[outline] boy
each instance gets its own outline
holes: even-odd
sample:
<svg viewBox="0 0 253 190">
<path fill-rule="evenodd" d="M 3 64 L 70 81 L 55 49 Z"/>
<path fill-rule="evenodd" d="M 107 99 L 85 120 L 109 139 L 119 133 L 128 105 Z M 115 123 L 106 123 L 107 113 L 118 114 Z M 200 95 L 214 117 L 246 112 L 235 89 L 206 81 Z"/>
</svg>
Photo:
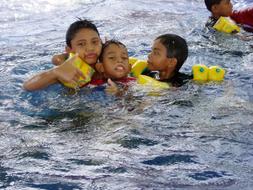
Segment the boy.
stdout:
<svg viewBox="0 0 253 190">
<path fill-rule="evenodd" d="M 191 79 L 193 77 L 179 72 L 180 69 L 184 63 L 188 56 L 188 47 L 186 41 L 181 37 L 177 35 L 173 34 L 165 34 L 156 38 L 154 41 L 151 52 L 148 56 L 148 60 L 147 61 L 148 65 L 148 69 L 141 74 L 151 76 L 159 80 L 164 82 L 168 82 L 172 84 L 172 86 L 178 87 L 181 86 Z M 158 72 L 153 71 L 159 71 Z"/>
<path fill-rule="evenodd" d="M 127 89 L 129 81 L 130 82 L 135 81 L 135 78 L 129 77 L 128 74 L 129 76 L 131 70 L 131 66 L 129 62 L 128 52 L 126 46 L 122 43 L 118 41 L 114 40 L 108 40 L 110 41 L 106 41 L 103 45 L 102 51 L 99 60 L 100 62 L 96 64 L 96 69 L 100 75 L 100 80 L 98 79 L 94 79 L 89 83 L 92 85 L 99 85 L 103 84 L 107 82 L 108 84 L 105 90 L 109 93 L 118 95 L 125 91 Z M 119 89 L 117 85 L 119 85 L 123 87 L 123 91 Z"/>
<path fill-rule="evenodd" d="M 213 27 L 221 16 L 224 17 L 229 17 L 238 24 L 246 31 L 251 32 L 253 32 L 253 9 L 252 5 L 251 7 L 244 8 L 240 10 L 233 10 L 233 6 L 230 0 L 205 0 L 205 3 L 207 8 L 212 14 L 208 21 L 207 21 L 206 25 L 209 29 L 213 28 Z"/>
<path fill-rule="evenodd" d="M 128 76 L 131 70 L 131 66 L 129 63 L 129 58 L 126 46 L 122 43 L 120 41 L 114 40 L 107 40 L 102 46 L 101 55 L 100 53 L 99 61 L 96 65 L 95 68 L 99 75 L 95 78 L 92 79 L 90 83 L 92 85 L 98 85 L 106 83 L 108 79 L 111 79 L 115 81 L 115 82 L 126 83 L 129 81 L 136 80 L 133 78 Z M 60 65 L 64 63 L 68 56 L 68 55 L 69 54 L 66 53 L 62 54 L 54 55 L 52 59 L 53 64 L 58 65 Z"/>
<path fill-rule="evenodd" d="M 76 53 L 76 56 L 63 63 L 63 64 L 54 68 L 43 72 L 36 75 L 24 82 L 23 87 L 27 90 L 36 90 L 44 88 L 54 83 L 61 82 L 77 84 L 80 76 L 85 78 L 80 70 L 74 66 L 74 62 L 77 57 L 78 56 L 93 68 L 95 69 L 95 65 L 101 52 L 102 46 L 102 42 L 98 31 L 95 25 L 91 21 L 85 20 L 78 20 L 70 25 L 67 31 L 66 36 L 66 53 Z M 94 75 L 96 78 L 96 72 Z"/>
<path fill-rule="evenodd" d="M 123 82 L 127 82 L 128 80 L 132 81 L 132 78 L 128 77 L 129 74 L 131 70 L 131 66 L 129 63 L 129 59 L 127 50 L 126 46 L 122 43 L 118 41 L 114 40 L 109 40 L 108 42 L 107 40 L 103 46 L 101 55 L 99 59 L 100 63 L 97 63 L 96 66 L 97 71 L 100 73 L 103 79 L 107 79 L 109 78 L 116 81 Z"/>
<path fill-rule="evenodd" d="M 213 27 L 218 20 L 221 16 L 223 17 L 227 17 L 231 16 L 232 12 L 233 6 L 230 0 L 205 0 L 205 3 L 207 8 L 211 13 L 212 14 L 209 18 L 206 24 L 206 27 L 210 28 L 209 29 L 213 28 Z"/>
</svg>

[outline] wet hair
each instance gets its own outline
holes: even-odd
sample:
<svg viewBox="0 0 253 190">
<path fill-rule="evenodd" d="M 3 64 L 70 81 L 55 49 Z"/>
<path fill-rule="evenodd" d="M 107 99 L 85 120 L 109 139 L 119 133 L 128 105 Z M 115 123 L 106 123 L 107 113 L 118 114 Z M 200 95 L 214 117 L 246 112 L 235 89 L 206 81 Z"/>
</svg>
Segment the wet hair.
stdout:
<svg viewBox="0 0 253 190">
<path fill-rule="evenodd" d="M 126 48 L 127 49 L 125 45 L 119 41 L 117 40 L 111 39 L 113 40 L 109 40 L 104 43 L 102 47 L 101 53 L 99 59 L 100 62 L 103 62 L 103 59 L 104 53 L 106 49 L 107 48 L 111 45 L 114 44 L 120 47 L 120 46 Z"/>
<path fill-rule="evenodd" d="M 219 3 L 223 0 L 205 0 L 205 4 L 207 8 L 211 13 L 213 11 L 211 10 L 213 5 L 217 4 L 221 4 Z"/>
<path fill-rule="evenodd" d="M 93 22 L 86 19 L 80 19 L 76 21 L 70 25 L 66 33 L 66 42 L 67 46 L 71 47 L 71 40 L 73 40 L 73 39 L 78 32 L 82 29 L 90 29 L 94 31 L 99 35 L 97 36 L 100 36 L 96 26 L 92 23 Z"/>
<path fill-rule="evenodd" d="M 156 38 L 156 40 L 160 40 L 160 41 L 165 47 L 167 51 L 167 57 L 170 58 L 175 58 L 177 59 L 177 63 L 175 71 L 178 72 L 184 63 L 188 56 L 188 46 L 186 40 L 179 36 L 174 34 L 165 34 Z"/>
</svg>

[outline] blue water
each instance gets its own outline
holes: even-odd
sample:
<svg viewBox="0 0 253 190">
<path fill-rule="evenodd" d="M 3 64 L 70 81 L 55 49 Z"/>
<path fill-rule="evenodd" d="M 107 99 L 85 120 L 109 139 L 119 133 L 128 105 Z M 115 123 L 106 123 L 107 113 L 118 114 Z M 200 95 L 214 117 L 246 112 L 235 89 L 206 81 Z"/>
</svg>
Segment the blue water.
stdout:
<svg viewBox="0 0 253 190">
<path fill-rule="evenodd" d="M 53 190 L 58 189 L 70 190 L 87 189 L 176 189 L 251 190 L 253 185 L 253 64 L 253 56 L 252 41 L 245 42 L 226 35 L 217 35 L 211 36 L 202 29 L 209 13 L 205 8 L 202 0 L 180 0 L 176 1 L 166 0 L 147 1 L 141 0 L 30 0 L 2 0 L 0 6 L 0 142 L 0 189 L 16 190 L 33 189 Z M 209 66 L 218 64 L 227 70 L 225 81 L 219 84 L 211 83 L 202 85 L 191 82 L 178 89 L 156 92 L 136 87 L 124 96 L 119 98 L 108 95 L 101 88 L 93 89 L 82 89 L 78 94 L 73 94 L 59 85 L 54 85 L 44 90 L 35 92 L 27 92 L 22 89 L 22 83 L 30 76 L 38 72 L 53 67 L 50 62 L 52 55 L 64 51 L 64 40 L 66 29 L 78 16 L 94 20 L 103 38 L 116 38 L 127 45 L 130 55 L 141 59 L 145 59 L 154 38 L 162 33 L 176 33 L 186 38 L 189 45 L 190 55 L 181 71 L 190 73 L 192 64 L 202 63 Z M 235 8 L 244 7 L 253 4 L 252 0 L 233 1 Z"/>
</svg>

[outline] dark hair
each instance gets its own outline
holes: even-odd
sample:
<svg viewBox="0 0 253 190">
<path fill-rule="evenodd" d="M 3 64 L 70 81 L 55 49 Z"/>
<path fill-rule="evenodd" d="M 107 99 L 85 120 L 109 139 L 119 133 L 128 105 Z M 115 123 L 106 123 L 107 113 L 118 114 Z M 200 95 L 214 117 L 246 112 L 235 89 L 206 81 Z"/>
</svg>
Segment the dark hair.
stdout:
<svg viewBox="0 0 253 190">
<path fill-rule="evenodd" d="M 96 32 L 98 35 L 99 37 L 99 33 L 96 26 L 92 23 L 93 22 L 85 19 L 80 19 L 76 21 L 70 25 L 66 33 L 66 42 L 67 46 L 71 47 L 71 39 L 72 41 L 78 31 L 82 29 L 90 29 Z"/>
<path fill-rule="evenodd" d="M 107 48 L 112 44 L 114 44 L 118 46 L 122 46 L 122 47 L 126 48 L 126 46 L 124 44 L 117 40 L 111 39 L 113 40 L 109 40 L 104 43 L 102 47 L 101 53 L 99 58 L 100 62 L 103 62 L 103 56 L 106 49 Z"/>
<path fill-rule="evenodd" d="M 177 60 L 176 70 L 174 71 L 178 72 L 187 58 L 188 56 L 188 47 L 186 41 L 181 37 L 177 35 L 173 34 L 165 34 L 156 38 L 156 40 L 160 40 L 160 42 L 164 45 L 167 50 L 167 57 L 170 58 L 176 58 Z"/>
<path fill-rule="evenodd" d="M 221 4 L 219 3 L 223 0 L 205 0 L 205 4 L 207 8 L 211 13 L 213 11 L 211 10 L 213 5 L 217 4 Z"/>
</svg>

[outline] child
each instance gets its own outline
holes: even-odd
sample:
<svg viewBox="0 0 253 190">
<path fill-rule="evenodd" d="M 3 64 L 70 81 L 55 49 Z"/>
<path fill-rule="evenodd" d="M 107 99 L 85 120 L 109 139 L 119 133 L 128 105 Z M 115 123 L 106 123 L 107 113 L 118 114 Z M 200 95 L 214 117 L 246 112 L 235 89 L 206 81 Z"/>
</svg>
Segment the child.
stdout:
<svg viewBox="0 0 253 190">
<path fill-rule="evenodd" d="M 101 55 L 99 59 L 100 63 L 97 63 L 96 66 L 97 71 L 101 74 L 104 79 L 108 79 L 109 78 L 116 81 L 127 82 L 127 81 L 133 79 L 129 77 L 128 76 L 131 70 L 131 66 L 129 63 L 129 59 L 127 49 L 125 45 L 118 41 L 114 40 L 109 40 L 108 42 L 107 40 L 103 46 Z"/>
<path fill-rule="evenodd" d="M 36 75 L 24 82 L 23 87 L 27 90 L 36 90 L 44 88 L 54 83 L 61 82 L 77 84 L 80 76 L 85 78 L 82 73 L 79 69 L 75 67 L 73 63 L 78 54 L 79 57 L 93 68 L 95 68 L 95 64 L 96 64 L 102 48 L 102 44 L 99 33 L 95 25 L 91 21 L 85 20 L 78 20 L 70 25 L 67 31 L 66 36 L 66 53 L 76 53 L 77 55 L 72 58 L 61 65 L 49 70 L 43 72 Z M 96 78 L 96 72 L 94 76 Z"/>
<path fill-rule="evenodd" d="M 206 24 L 206 27 L 210 28 L 209 29 L 213 28 L 213 27 L 218 20 L 221 16 L 224 17 L 229 17 L 232 13 L 233 6 L 230 0 L 205 0 L 205 3 L 207 8 L 211 13 L 212 14 L 209 18 Z"/>
<path fill-rule="evenodd" d="M 148 66 L 148 70 L 144 70 L 142 74 L 154 77 L 159 80 L 164 82 L 168 82 L 172 84 L 172 86 L 176 87 L 181 86 L 193 77 L 179 72 L 180 69 L 184 63 L 187 58 L 188 54 L 188 47 L 186 41 L 181 37 L 177 35 L 173 34 L 165 34 L 156 38 L 154 41 L 151 52 L 148 56 L 148 61 L 147 59 Z M 153 71 L 159 71 L 157 73 Z"/>
<path fill-rule="evenodd" d="M 113 94 L 117 94 L 121 93 L 119 88 L 116 86 L 119 85 L 123 86 L 123 91 L 128 87 L 128 83 L 135 80 L 136 79 L 128 76 L 129 75 L 131 70 L 131 66 L 129 62 L 128 52 L 126 46 L 122 43 L 118 41 L 114 40 L 108 40 L 110 41 L 106 41 L 103 45 L 102 51 L 99 60 L 100 62 L 96 64 L 96 68 L 101 77 L 100 80 L 96 79 L 93 79 L 90 84 L 94 85 L 99 85 L 108 82 L 108 84 L 106 88 L 106 91 L 111 93 Z"/>
</svg>

